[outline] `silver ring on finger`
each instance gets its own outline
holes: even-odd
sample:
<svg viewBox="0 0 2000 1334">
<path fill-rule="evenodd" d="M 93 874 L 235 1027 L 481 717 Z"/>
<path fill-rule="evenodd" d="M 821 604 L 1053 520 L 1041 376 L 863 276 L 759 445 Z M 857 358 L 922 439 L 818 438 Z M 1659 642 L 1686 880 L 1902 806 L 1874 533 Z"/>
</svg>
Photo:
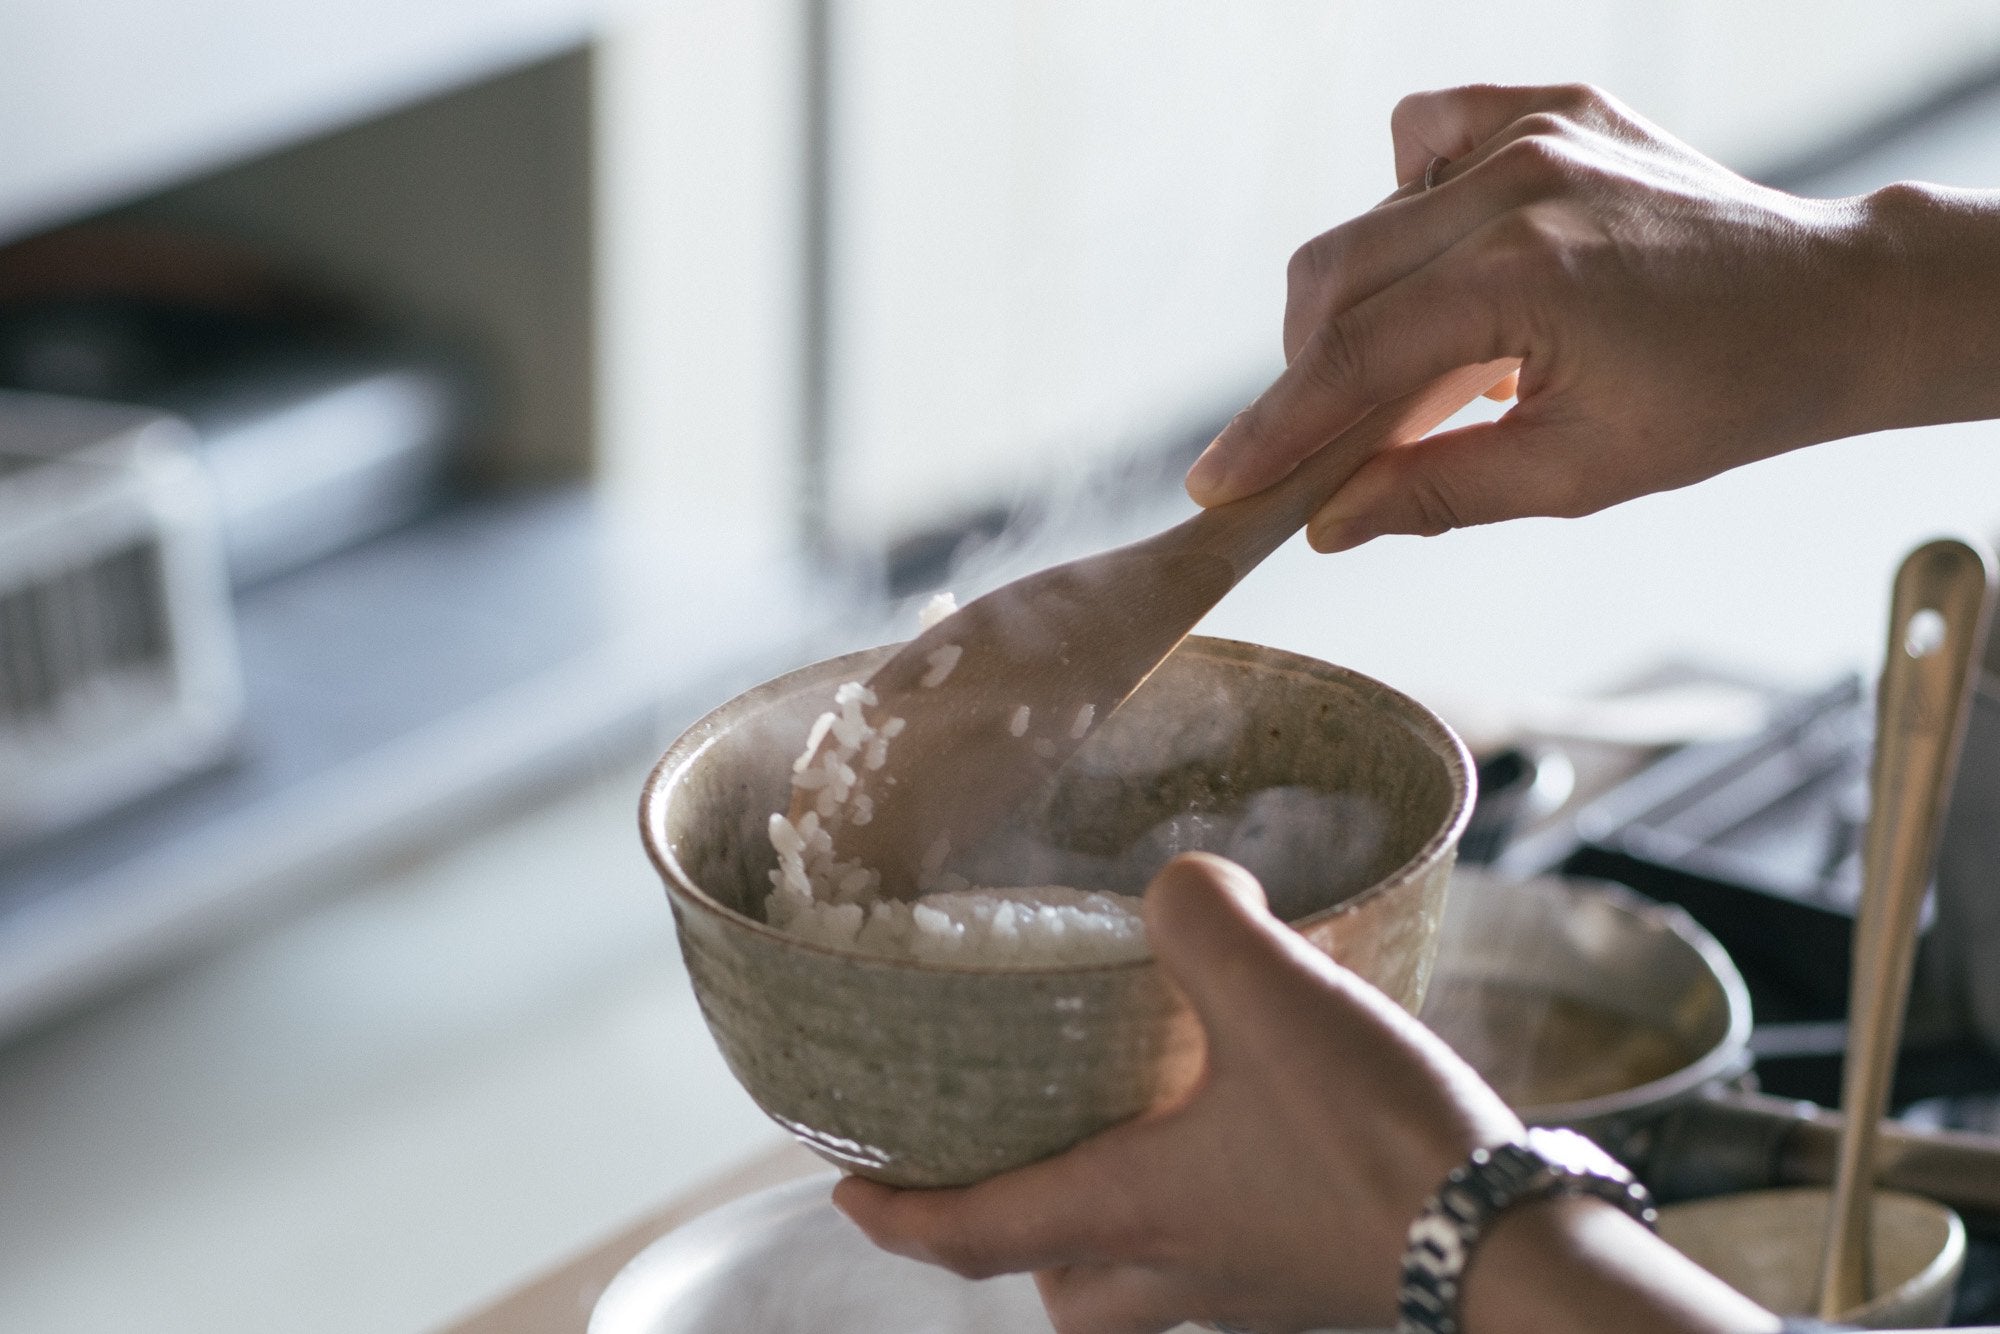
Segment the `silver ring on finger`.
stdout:
<svg viewBox="0 0 2000 1334">
<path fill-rule="evenodd" d="M 1449 165 L 1448 159 L 1440 155 L 1432 157 L 1425 167 L 1422 177 L 1422 186 L 1424 191 L 1429 191 L 1439 183 L 1438 174 L 1441 168 Z"/>
</svg>

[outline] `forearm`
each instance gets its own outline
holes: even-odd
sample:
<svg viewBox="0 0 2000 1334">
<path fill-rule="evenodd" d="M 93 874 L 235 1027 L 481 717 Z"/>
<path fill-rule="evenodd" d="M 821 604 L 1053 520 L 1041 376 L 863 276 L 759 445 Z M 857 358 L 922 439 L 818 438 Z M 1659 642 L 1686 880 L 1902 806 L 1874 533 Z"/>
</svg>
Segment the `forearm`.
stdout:
<svg viewBox="0 0 2000 1334">
<path fill-rule="evenodd" d="M 1885 321 L 1872 335 L 1883 340 L 1873 377 L 1879 417 L 1864 430 L 2000 417 L 2000 191 L 1974 191 L 1899 182 L 1862 199 L 1867 229 L 1880 241 L 1886 261 Z"/>
<path fill-rule="evenodd" d="M 1482 1239 L 1466 1271 L 1460 1307 L 1466 1334 L 1741 1334 L 1773 1334 L 1780 1326 L 1777 1318 L 1698 1267 L 1608 1203 L 1587 1199 L 1566 1199 L 1529 1204 L 1502 1215 Z"/>
</svg>

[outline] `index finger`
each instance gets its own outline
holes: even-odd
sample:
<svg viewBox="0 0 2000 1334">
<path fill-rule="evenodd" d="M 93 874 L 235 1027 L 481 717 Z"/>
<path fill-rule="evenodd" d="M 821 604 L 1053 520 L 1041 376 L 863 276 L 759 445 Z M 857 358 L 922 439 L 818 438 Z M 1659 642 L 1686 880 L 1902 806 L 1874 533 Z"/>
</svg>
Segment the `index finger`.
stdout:
<svg viewBox="0 0 2000 1334">
<path fill-rule="evenodd" d="M 852 1176 L 834 1189 L 833 1203 L 881 1248 L 906 1257 L 942 1266 L 970 1279 L 1040 1270 L 1081 1262 L 1104 1264 L 1138 1252 L 1148 1212 L 1136 1202 L 1136 1173 L 1118 1171 L 1116 1160 L 1138 1161 L 1124 1146 L 1139 1126 L 1130 1124 L 1104 1132 L 1064 1153 L 968 1187 L 945 1189 L 900 1189 Z"/>
<path fill-rule="evenodd" d="M 1208 508 L 1255 493 L 1279 481 L 1357 422 L 1371 407 L 1394 402 L 1459 369 L 1478 367 L 1486 382 L 1465 391 L 1468 400 L 1512 371 L 1524 350 L 1515 331 L 1520 307 L 1532 294 L 1496 287 L 1491 261 L 1478 254 L 1484 229 L 1438 258 L 1321 324 L 1269 387 L 1231 420 L 1191 467 L 1184 486 L 1196 502 Z"/>
</svg>

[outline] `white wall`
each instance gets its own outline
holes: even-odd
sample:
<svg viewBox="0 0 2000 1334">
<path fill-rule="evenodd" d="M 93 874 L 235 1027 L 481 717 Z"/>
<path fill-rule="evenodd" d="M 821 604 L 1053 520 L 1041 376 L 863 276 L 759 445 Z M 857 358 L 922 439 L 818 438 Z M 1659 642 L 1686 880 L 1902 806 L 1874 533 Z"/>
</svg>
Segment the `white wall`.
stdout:
<svg viewBox="0 0 2000 1334">
<path fill-rule="evenodd" d="M 717 559 L 744 576 L 790 558 L 796 539 L 800 268 L 801 50 L 797 6 L 788 0 L 677 0 L 635 11 L 604 34 L 598 45 L 598 233 L 599 457 L 608 495 L 626 521 L 619 529 L 638 571 L 657 559 Z"/>
</svg>

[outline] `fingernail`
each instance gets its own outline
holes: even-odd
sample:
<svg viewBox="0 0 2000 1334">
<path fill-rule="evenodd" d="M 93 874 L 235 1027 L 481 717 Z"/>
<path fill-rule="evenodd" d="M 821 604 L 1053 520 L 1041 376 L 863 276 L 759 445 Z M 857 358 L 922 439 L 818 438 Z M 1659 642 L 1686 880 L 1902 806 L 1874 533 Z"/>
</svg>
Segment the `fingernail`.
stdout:
<svg viewBox="0 0 2000 1334">
<path fill-rule="evenodd" d="M 1228 457 L 1221 448 L 1221 441 L 1220 438 L 1210 444 L 1191 466 L 1184 483 L 1186 491 L 1197 503 L 1208 505 L 1218 503 L 1225 494 L 1229 471 Z"/>
<path fill-rule="evenodd" d="M 1360 545 L 1371 536 L 1361 523 L 1359 515 L 1334 508 L 1334 503 L 1330 502 L 1309 521 L 1306 531 L 1308 543 L 1313 550 L 1322 554 L 1331 554 Z"/>
<path fill-rule="evenodd" d="M 1307 536 L 1308 543 L 1312 550 L 1319 554 L 1336 554 L 1360 545 L 1368 538 L 1357 530 L 1342 528 L 1323 529 L 1314 527 L 1308 529 Z"/>
</svg>

